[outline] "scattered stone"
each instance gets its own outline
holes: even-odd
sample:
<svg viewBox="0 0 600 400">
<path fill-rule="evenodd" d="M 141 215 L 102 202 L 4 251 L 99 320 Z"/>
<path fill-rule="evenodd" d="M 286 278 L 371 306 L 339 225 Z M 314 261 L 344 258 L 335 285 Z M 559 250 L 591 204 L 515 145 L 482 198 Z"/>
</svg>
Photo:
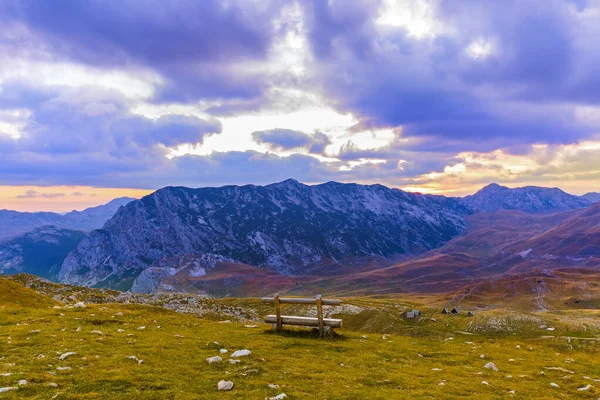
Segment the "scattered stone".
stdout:
<svg viewBox="0 0 600 400">
<path fill-rule="evenodd" d="M 226 349 L 220 349 L 220 353 L 223 354 L 229 353 L 228 352 L 228 350 Z"/>
<path fill-rule="evenodd" d="M 86 307 L 85 303 L 81 302 L 79 302 L 75 304 L 74 303 L 73 308 L 86 308 Z"/>
<path fill-rule="evenodd" d="M 437 320 L 434 318 L 430 318 L 431 323 L 432 322 L 436 322 Z"/>
<path fill-rule="evenodd" d="M 15 387 L 3 387 L 1 388 L 0 389 L 0 393 L 4 393 L 9 391 L 11 390 L 15 390 L 19 388 Z"/>
<path fill-rule="evenodd" d="M 227 361 L 231 364 L 236 364 L 241 362 L 240 360 L 234 359 L 230 359 Z"/>
<path fill-rule="evenodd" d="M 31 331 L 29 332 L 31 333 L 41 333 L 41 330 L 33 330 Z"/>
<path fill-rule="evenodd" d="M 210 357 L 205 360 L 210 364 L 214 363 L 221 362 L 223 361 L 221 357 L 219 356 L 213 356 L 215 357 Z"/>
<path fill-rule="evenodd" d="M 174 337 L 180 338 L 184 338 L 185 337 L 179 334 L 175 334 Z"/>
<path fill-rule="evenodd" d="M 279 385 L 275 384 L 269 384 L 268 387 L 272 389 L 276 389 L 279 388 Z"/>
<path fill-rule="evenodd" d="M 483 367 L 487 369 L 491 369 L 495 372 L 499 372 L 499 371 L 498 367 L 492 362 L 489 362 Z"/>
<path fill-rule="evenodd" d="M 27 380 L 19 380 L 18 383 L 18 385 L 22 386 L 27 385 L 28 381 L 27 383 Z"/>
<path fill-rule="evenodd" d="M 515 390 L 510 390 L 508 393 L 511 395 L 515 395 L 516 391 L 515 393 Z"/>
<path fill-rule="evenodd" d="M 588 384 L 587 386 L 576 389 L 579 391 L 587 391 L 592 388 L 592 387 L 593 386 Z"/>
<path fill-rule="evenodd" d="M 368 336 L 364 335 L 362 335 L 361 338 L 364 339 L 368 339 Z"/>
<path fill-rule="evenodd" d="M 266 400 L 280 400 L 288 398 L 286 397 L 288 396 L 284 393 L 282 393 L 278 395 L 273 397 L 267 398 L 264 399 Z"/>
<path fill-rule="evenodd" d="M 519 349 L 522 347 L 520 345 L 516 345 L 516 348 Z"/>
<path fill-rule="evenodd" d="M 480 357 L 481 359 L 485 359 L 485 355 L 483 354 L 481 354 Z"/>
<path fill-rule="evenodd" d="M 12 375 L 12 373 L 2 373 L 1 375 L 0 373 L 0 377 L 8 377 Z"/>
<path fill-rule="evenodd" d="M 118 329 L 117 332 L 119 333 L 121 333 L 126 332 L 122 329 Z"/>
<path fill-rule="evenodd" d="M 549 327 L 545 330 L 549 331 L 553 331 L 556 329 L 553 327 Z"/>
<path fill-rule="evenodd" d="M 512 363 L 515 362 L 515 361 L 516 360 L 512 359 L 507 360 Z"/>
<path fill-rule="evenodd" d="M 48 383 L 46 386 L 56 388 L 58 387 L 58 384 L 53 382 Z"/>
<path fill-rule="evenodd" d="M 245 325 L 246 328 L 256 328 L 256 325 Z"/>
<path fill-rule="evenodd" d="M 141 326 L 136 329 L 140 331 L 145 329 L 147 327 L 143 326 Z"/>
<path fill-rule="evenodd" d="M 550 384 L 551 387 L 559 388 L 559 385 L 553 382 L 551 383 Z"/>
<path fill-rule="evenodd" d="M 115 315 L 119 316 L 123 316 L 123 313 L 121 312 L 119 312 Z"/>
<path fill-rule="evenodd" d="M 74 355 L 78 354 L 74 352 L 68 352 L 61 354 L 59 357 L 60 360 L 64 360 L 69 357 L 73 355 Z"/>
<path fill-rule="evenodd" d="M 94 334 L 103 335 L 103 332 L 102 332 L 98 330 L 93 330 L 89 333 Z"/>
<path fill-rule="evenodd" d="M 484 385 L 489 385 L 489 383 L 485 381 L 480 382 Z"/>
<path fill-rule="evenodd" d="M 243 350 L 238 350 L 231 354 L 231 357 L 234 358 L 245 356 L 249 356 L 251 353 L 249 350 L 245 349 Z"/>
<path fill-rule="evenodd" d="M 221 391 L 227 391 L 232 390 L 234 386 L 233 382 L 229 381 L 221 380 L 218 384 L 218 390 Z"/>
<path fill-rule="evenodd" d="M 441 371 L 441 368 L 433 368 L 430 370 L 435 371 Z"/>
<path fill-rule="evenodd" d="M 44 359 L 45 357 L 45 355 L 44 354 L 40 354 L 36 357 L 39 359 Z"/>
<path fill-rule="evenodd" d="M 133 355 L 127 357 L 128 359 L 135 360 L 138 364 L 142 364 L 143 362 L 143 360 L 142 360 L 137 357 Z"/>
<path fill-rule="evenodd" d="M 62 371 L 71 370 L 71 367 L 65 366 L 67 367 L 57 367 L 58 372 L 59 371 Z"/>
<path fill-rule="evenodd" d="M 229 320 L 222 320 L 224 321 L 219 321 L 219 323 L 231 323 L 231 321 Z"/>
</svg>

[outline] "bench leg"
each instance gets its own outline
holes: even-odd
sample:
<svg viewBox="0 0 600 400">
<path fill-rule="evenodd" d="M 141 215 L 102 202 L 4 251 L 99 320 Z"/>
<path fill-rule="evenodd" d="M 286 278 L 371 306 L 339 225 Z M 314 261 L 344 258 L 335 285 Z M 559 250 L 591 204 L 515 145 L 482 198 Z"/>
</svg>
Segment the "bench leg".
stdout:
<svg viewBox="0 0 600 400">
<path fill-rule="evenodd" d="M 277 323 L 272 323 L 272 329 L 274 332 L 278 332 L 280 331 Z"/>
</svg>

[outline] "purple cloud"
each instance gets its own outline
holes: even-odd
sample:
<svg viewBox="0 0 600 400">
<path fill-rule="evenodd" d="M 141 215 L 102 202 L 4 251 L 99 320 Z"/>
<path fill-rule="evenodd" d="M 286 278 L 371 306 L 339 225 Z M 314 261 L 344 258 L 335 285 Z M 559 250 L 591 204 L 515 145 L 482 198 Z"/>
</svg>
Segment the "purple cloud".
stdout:
<svg viewBox="0 0 600 400">
<path fill-rule="evenodd" d="M 322 154 L 331 141 L 329 137 L 321 132 L 316 132 L 311 135 L 303 132 L 287 129 L 274 129 L 263 131 L 256 131 L 251 134 L 257 143 L 267 144 L 272 149 L 286 150 L 299 149 L 303 148 L 307 150 L 311 153 Z"/>
</svg>

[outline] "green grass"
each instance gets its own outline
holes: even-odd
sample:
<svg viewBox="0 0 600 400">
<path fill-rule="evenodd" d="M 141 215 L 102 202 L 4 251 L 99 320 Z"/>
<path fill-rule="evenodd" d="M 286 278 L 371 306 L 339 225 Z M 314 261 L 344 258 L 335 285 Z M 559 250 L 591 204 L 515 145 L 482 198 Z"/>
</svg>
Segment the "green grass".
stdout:
<svg viewBox="0 0 600 400">
<path fill-rule="evenodd" d="M 339 330 L 337 336 L 321 339 L 308 330 L 293 329 L 281 334 L 270 333 L 266 324 L 254 323 L 256 328 L 248 328 L 244 322 L 221 323 L 156 307 L 120 304 L 96 304 L 83 309 L 53 308 L 56 302 L 6 279 L 0 279 L 0 374 L 13 373 L 7 377 L 0 376 L 0 387 L 15 386 L 21 378 L 29 382 L 15 391 L 0 394 L 0 399 L 40 398 L 75 399 L 262 399 L 284 393 L 291 399 L 455 399 L 465 398 L 494 399 L 505 398 L 515 389 L 515 398 L 548 399 L 562 398 L 585 399 L 600 397 L 600 383 L 584 378 L 600 379 L 599 346 L 598 341 L 573 338 L 570 342 L 559 336 L 540 338 L 543 333 L 467 334 L 454 331 L 472 321 L 465 317 L 437 316 L 438 321 L 394 321 L 371 309 L 361 316 L 347 316 L 345 321 L 353 330 Z M 253 353 L 238 364 L 228 364 L 228 355 L 239 349 L 249 349 Z M 229 350 L 222 363 L 209 365 L 204 359 L 218 354 L 221 347 Z M 219 392 L 216 385 L 220 379 L 232 380 L 236 387 L 230 392 Z M 500 368 L 500 373 L 482 368 L 490 360 Z M 60 361 L 57 353 L 77 352 L 72 356 Z M 575 373 L 548 370 L 544 367 L 560 367 Z M 141 365 L 127 358 L 132 354 L 143 360 Z M 576 389 L 589 384 L 594 387 L 582 393 Z M 378 330 L 386 327 L 392 333 L 384 337 Z M 244 301 L 229 299 L 224 304 L 243 304 Z M 383 308 L 395 304 L 389 301 L 377 305 Z M 269 388 L 269 384 L 279 384 L 278 390 Z M 373 304 L 370 300 L 362 299 L 358 303 Z M 50 382 L 58 384 L 58 389 L 47 386 Z M 551 388 L 550 382 L 556 382 L 560 388 Z M 66 366 L 72 369 L 63 371 L 56 368 Z M 94 330 L 102 331 L 102 335 L 90 333 Z"/>
</svg>

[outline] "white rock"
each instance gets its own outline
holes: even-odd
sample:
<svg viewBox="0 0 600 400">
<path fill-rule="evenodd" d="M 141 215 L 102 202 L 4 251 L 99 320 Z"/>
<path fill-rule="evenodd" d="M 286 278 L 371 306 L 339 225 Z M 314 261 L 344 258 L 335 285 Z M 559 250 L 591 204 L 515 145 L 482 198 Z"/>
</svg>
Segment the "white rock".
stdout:
<svg viewBox="0 0 600 400">
<path fill-rule="evenodd" d="M 223 354 L 228 353 L 228 350 L 226 349 L 220 349 L 220 353 Z"/>
<path fill-rule="evenodd" d="M 1 375 L 0 373 L 0 377 L 8 377 L 12 375 L 12 373 L 2 373 Z"/>
<path fill-rule="evenodd" d="M 64 371 L 69 370 L 72 368 L 70 367 L 66 366 L 68 367 L 57 367 L 58 372 L 59 371 Z"/>
<path fill-rule="evenodd" d="M 489 383 L 485 381 L 480 382 L 485 385 L 489 385 Z"/>
<path fill-rule="evenodd" d="M 135 360 L 138 364 L 142 364 L 143 362 L 143 360 L 142 360 L 137 357 L 133 355 L 127 357 L 128 359 Z"/>
<path fill-rule="evenodd" d="M 246 328 L 256 328 L 256 325 L 245 325 Z"/>
<path fill-rule="evenodd" d="M 484 359 L 485 357 L 484 353 L 483 355 L 482 353 L 480 356 L 481 359 Z"/>
<path fill-rule="evenodd" d="M 147 327 L 143 326 L 141 326 L 137 328 L 137 330 L 141 330 L 140 331 L 145 329 Z"/>
<path fill-rule="evenodd" d="M 240 360 L 234 359 L 230 359 L 227 361 L 231 364 L 236 364 L 241 362 Z"/>
<path fill-rule="evenodd" d="M 58 384 L 53 382 L 48 383 L 46 386 L 56 388 L 58 387 Z"/>
<path fill-rule="evenodd" d="M 93 330 L 89 333 L 94 334 L 103 335 L 103 332 L 102 332 L 98 330 Z"/>
<path fill-rule="evenodd" d="M 522 347 L 519 345 L 514 346 L 518 349 L 519 349 Z"/>
<path fill-rule="evenodd" d="M 117 332 L 119 333 L 121 333 L 126 332 L 122 329 L 118 329 Z"/>
<path fill-rule="evenodd" d="M 549 327 L 545 330 L 549 331 L 553 331 L 556 329 L 553 327 Z"/>
<path fill-rule="evenodd" d="M 245 356 L 249 356 L 251 353 L 249 350 L 245 349 L 243 350 L 238 350 L 231 354 L 231 357 L 234 358 Z"/>
<path fill-rule="evenodd" d="M 64 360 L 69 357 L 73 355 L 75 355 L 78 353 L 74 352 L 68 352 L 61 354 L 59 358 L 60 360 Z"/>
<path fill-rule="evenodd" d="M 7 392 L 11 390 L 15 390 L 19 388 L 15 387 L 3 387 L 1 388 L 0 389 L 0 393 L 2 393 Z"/>
<path fill-rule="evenodd" d="M 441 371 L 441 368 L 433 368 L 430 370 L 435 371 Z"/>
<path fill-rule="evenodd" d="M 31 331 L 29 332 L 31 333 L 41 333 L 41 330 L 33 330 Z"/>
<path fill-rule="evenodd" d="M 221 362 L 223 361 L 221 357 L 219 356 L 213 356 L 215 357 L 210 357 L 205 360 L 210 364 L 214 363 Z"/>
<path fill-rule="evenodd" d="M 276 389 L 279 388 L 279 385 L 275 384 L 269 384 L 268 387 L 272 389 Z"/>
<path fill-rule="evenodd" d="M 227 391 L 232 390 L 234 386 L 233 382 L 229 381 L 222 380 L 218 382 L 218 390 L 223 391 Z"/>
<path fill-rule="evenodd" d="M 553 382 L 549 384 L 551 385 L 550 386 L 557 388 L 559 388 L 559 385 Z"/>
<path fill-rule="evenodd" d="M 44 359 L 45 357 L 45 355 L 44 354 L 40 354 L 36 357 L 39 359 Z"/>
<path fill-rule="evenodd" d="M 491 369 L 496 372 L 499 372 L 499 370 L 497 366 L 492 362 L 488 362 L 484 367 L 484 368 L 489 369 Z"/>
<path fill-rule="evenodd" d="M 83 302 L 79 302 L 75 304 L 74 303 L 73 308 L 86 308 L 86 306 Z"/>
<path fill-rule="evenodd" d="M 286 397 L 288 396 L 284 393 L 282 393 L 278 395 L 273 397 L 267 398 L 264 400 L 280 400 L 288 398 Z"/>
<path fill-rule="evenodd" d="M 579 391 L 587 391 L 592 388 L 592 387 L 593 386 L 588 384 L 587 386 L 576 389 Z"/>
<path fill-rule="evenodd" d="M 18 385 L 23 386 L 23 385 L 27 385 L 28 381 L 27 383 L 27 380 L 19 380 L 18 383 Z"/>
</svg>

